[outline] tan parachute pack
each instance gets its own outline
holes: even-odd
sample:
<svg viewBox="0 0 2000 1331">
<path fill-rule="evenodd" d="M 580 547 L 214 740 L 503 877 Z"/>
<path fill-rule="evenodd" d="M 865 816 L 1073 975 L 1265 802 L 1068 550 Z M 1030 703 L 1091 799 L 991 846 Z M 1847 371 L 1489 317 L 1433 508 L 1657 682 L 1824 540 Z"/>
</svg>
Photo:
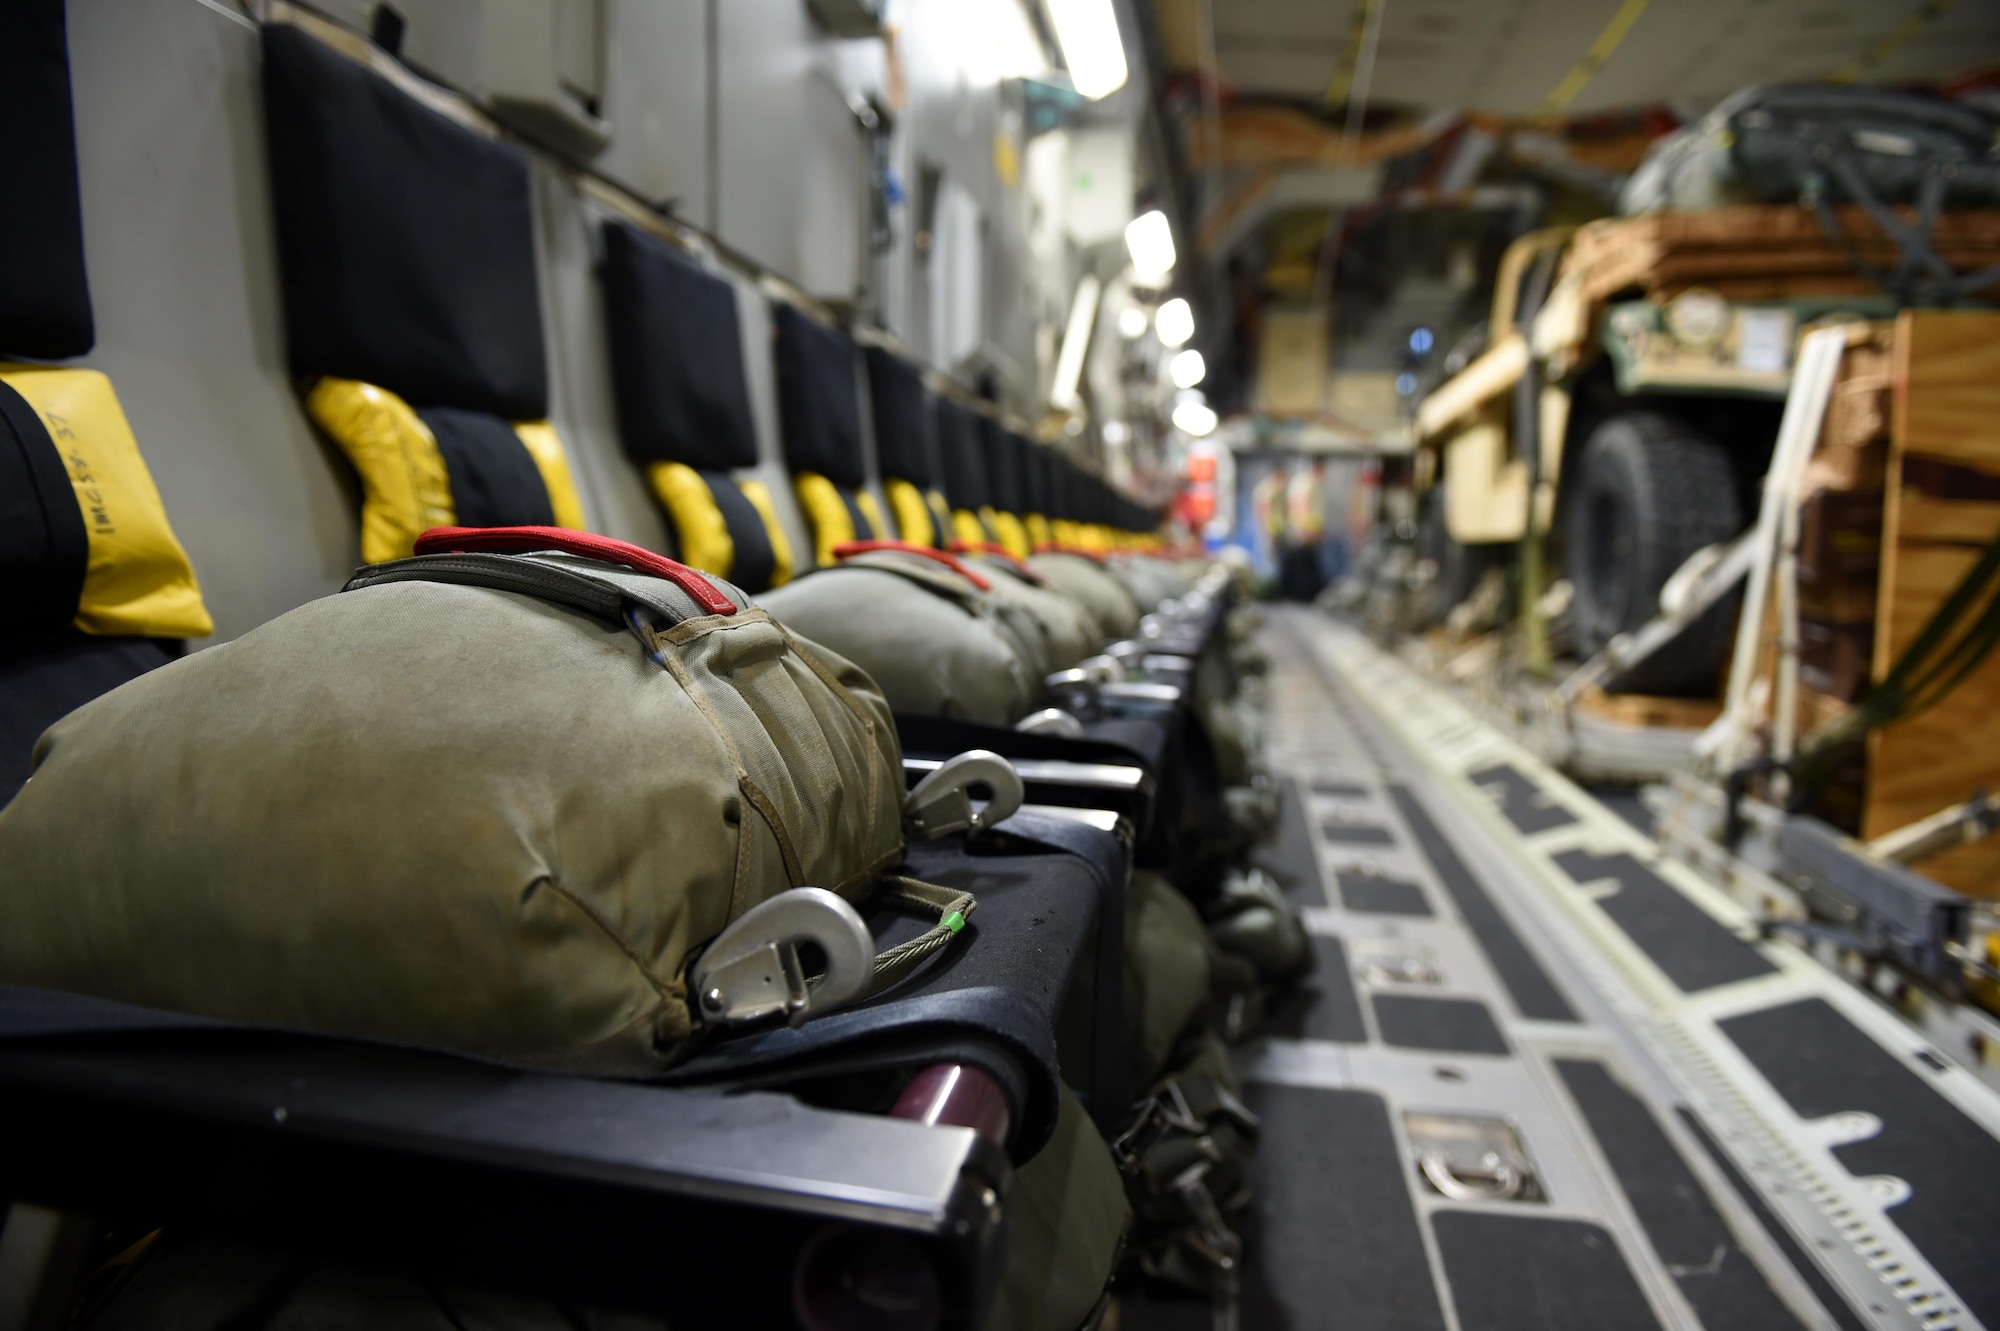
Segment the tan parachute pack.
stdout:
<svg viewBox="0 0 2000 1331">
<path fill-rule="evenodd" d="M 951 555 L 915 548 L 848 548 L 841 562 L 764 595 L 760 603 L 798 632 L 850 658 L 874 679 L 896 714 L 953 718 L 998 726 L 1009 726 L 1031 707 L 1041 687 L 1047 648 L 1043 633 L 1025 604 L 993 595 L 991 582 Z"/>
<path fill-rule="evenodd" d="M 870 680 L 846 660 L 796 637 L 726 584 L 624 543 L 549 529 L 504 554 L 507 532 L 430 533 L 418 558 L 363 569 L 346 590 L 130 682 L 59 720 L 38 743 L 34 776 L 0 816 L 0 979 L 213 1016 L 442 1046 L 549 1067 L 631 1072 L 659 1066 L 693 1030 L 684 972 L 691 953 L 753 905 L 800 884 L 859 898 L 902 855 L 900 753 L 887 705 Z"/>
</svg>

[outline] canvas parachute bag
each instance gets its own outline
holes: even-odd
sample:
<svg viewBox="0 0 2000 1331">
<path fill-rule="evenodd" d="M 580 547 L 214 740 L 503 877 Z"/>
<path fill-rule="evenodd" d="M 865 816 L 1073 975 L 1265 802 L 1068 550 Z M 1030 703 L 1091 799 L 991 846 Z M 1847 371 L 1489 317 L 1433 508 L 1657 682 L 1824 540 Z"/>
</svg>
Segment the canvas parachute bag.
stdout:
<svg viewBox="0 0 2000 1331">
<path fill-rule="evenodd" d="M 1034 624 L 992 594 L 992 583 L 954 556 L 925 547 L 878 541 L 848 543 L 831 552 L 841 561 L 764 596 L 760 604 L 790 628 L 851 660 L 875 681 L 895 714 L 947 718 L 1007 727 L 1030 709 L 1043 677 L 1031 667 L 1044 653 Z"/>
<path fill-rule="evenodd" d="M 1131 637 L 1137 630 L 1143 611 L 1126 586 L 1098 558 L 1080 552 L 1053 551 L 1035 555 L 1027 563 L 1050 586 L 1081 606 L 1106 638 L 1119 640 Z"/>
<path fill-rule="evenodd" d="M 1024 562 L 1003 553 L 981 553 L 964 556 L 965 562 L 990 580 L 994 596 L 1017 614 L 1028 619 L 1044 646 L 1044 664 L 1037 677 L 1070 668 L 1102 649 L 1105 640 L 1094 619 L 1082 605 L 1052 587 L 1047 580 Z"/>
<path fill-rule="evenodd" d="M 641 1073 L 668 1064 L 699 1025 L 687 978 L 697 950 L 750 908 L 800 884 L 863 899 L 903 856 L 901 758 L 887 703 L 860 669 L 795 636 L 728 584 L 622 542 L 546 528 L 428 532 L 415 558 L 362 569 L 343 592 L 305 605 L 237 639 L 160 668 L 76 710 L 42 737 L 32 779 L 0 816 L 0 979 L 215 1017 L 450 1048 L 537 1067 Z"/>
</svg>

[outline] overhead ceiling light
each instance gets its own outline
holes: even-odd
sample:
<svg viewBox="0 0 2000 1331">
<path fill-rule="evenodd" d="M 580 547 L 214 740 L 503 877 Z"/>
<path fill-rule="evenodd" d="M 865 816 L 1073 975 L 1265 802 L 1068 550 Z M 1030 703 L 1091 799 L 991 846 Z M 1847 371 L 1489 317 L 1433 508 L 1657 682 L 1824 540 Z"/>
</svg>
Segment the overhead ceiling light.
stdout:
<svg viewBox="0 0 2000 1331">
<path fill-rule="evenodd" d="M 1039 76 L 1048 68 L 1043 46 L 1018 0 L 962 0 L 941 10 L 948 18 L 957 55 L 966 77 L 975 85 L 988 86 L 1010 78 Z"/>
<path fill-rule="evenodd" d="M 1177 297 L 1162 305 L 1155 316 L 1154 325 L 1160 341 L 1168 347 L 1181 347 L 1191 339 L 1195 330 L 1191 307 L 1186 299 Z"/>
<path fill-rule="evenodd" d="M 1162 286 L 1176 264 L 1176 254 L 1171 227 L 1163 211 L 1155 209 L 1136 218 L 1126 226 L 1125 236 L 1138 283 L 1145 286 Z"/>
<path fill-rule="evenodd" d="M 1137 306 L 1127 305 L 1119 314 L 1117 324 L 1118 332 L 1128 340 L 1138 338 L 1146 332 L 1150 322 L 1145 310 Z"/>
<path fill-rule="evenodd" d="M 1096 100 L 1126 84 L 1128 68 L 1112 0 L 1050 0 L 1049 8 L 1062 54 L 1076 92 L 1087 99 Z"/>
<path fill-rule="evenodd" d="M 1173 424 L 1187 434 L 1199 438 L 1212 433 L 1218 424 L 1218 417 L 1214 410 L 1202 402 L 1188 401 L 1177 405 L 1172 414 Z"/>
<path fill-rule="evenodd" d="M 1176 354 L 1170 362 L 1170 376 L 1176 387 L 1184 389 L 1191 388 L 1202 382 L 1205 376 L 1205 362 L 1201 352 L 1188 348 Z"/>
<path fill-rule="evenodd" d="M 1131 435 L 1130 427 L 1125 421 L 1113 418 L 1104 421 L 1101 432 L 1103 440 L 1107 445 L 1119 446 L 1129 442 Z"/>
</svg>

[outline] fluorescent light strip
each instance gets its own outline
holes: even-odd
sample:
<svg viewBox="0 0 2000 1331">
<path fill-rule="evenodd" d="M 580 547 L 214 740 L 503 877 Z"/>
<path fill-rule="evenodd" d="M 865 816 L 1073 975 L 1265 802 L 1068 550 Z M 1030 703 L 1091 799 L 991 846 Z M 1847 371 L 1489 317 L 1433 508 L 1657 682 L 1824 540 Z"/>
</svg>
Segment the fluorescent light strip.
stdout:
<svg viewBox="0 0 2000 1331">
<path fill-rule="evenodd" d="M 1062 54 L 1077 94 L 1094 101 L 1125 85 L 1128 68 L 1112 0 L 1049 0 L 1049 8 Z"/>
<path fill-rule="evenodd" d="M 1078 405 L 1078 386 L 1101 292 L 1101 284 L 1095 276 L 1085 275 L 1078 283 L 1057 362 L 1050 396 L 1051 404 L 1059 408 L 1070 409 Z"/>
<path fill-rule="evenodd" d="M 1171 227 L 1163 211 L 1155 209 L 1136 218 L 1126 226 L 1125 236 L 1138 283 L 1147 286 L 1160 286 L 1174 267 L 1177 257 Z"/>
</svg>

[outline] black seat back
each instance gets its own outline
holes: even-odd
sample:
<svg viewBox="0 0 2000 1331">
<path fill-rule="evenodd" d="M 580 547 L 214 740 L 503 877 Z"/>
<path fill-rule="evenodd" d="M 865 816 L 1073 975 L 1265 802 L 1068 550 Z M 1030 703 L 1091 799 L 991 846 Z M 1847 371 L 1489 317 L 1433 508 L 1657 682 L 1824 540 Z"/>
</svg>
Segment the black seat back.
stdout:
<svg viewBox="0 0 2000 1331">
<path fill-rule="evenodd" d="M 7 204 L 0 208 L 0 352 L 55 360 L 85 354 L 94 345 L 95 335 L 85 264 L 64 0 L 12 0 L 0 13 L 0 126 L 0 179 L 7 182 Z"/>
<path fill-rule="evenodd" d="M 627 456 L 645 472 L 649 487 L 669 522 L 680 559 L 756 594 L 788 579 L 794 558 L 763 482 L 739 474 L 758 465 L 759 454 L 744 360 L 736 292 L 731 283 L 666 241 L 624 221 L 609 221 L 602 227 L 604 297 L 620 438 Z"/>
<path fill-rule="evenodd" d="M 88 537 L 60 451 L 25 400 L 0 383 L 0 807 L 5 805 L 30 775 L 32 747 L 47 727 L 74 708 L 166 662 L 181 650 L 178 640 L 83 633 L 74 626 L 86 571 Z M 95 345 L 95 328 L 85 260 L 64 0 L 17 0 L 0 8 L 0 126 L 0 172 L 8 197 L 0 209 L 0 362 L 18 356 L 52 360 L 84 355 Z"/>
<path fill-rule="evenodd" d="M 772 310 L 775 367 L 786 463 L 794 478 L 795 495 L 814 537 L 814 562 L 823 567 L 833 563 L 832 549 L 848 541 L 887 538 L 887 522 L 866 487 L 867 470 L 862 431 L 855 345 L 846 332 L 786 301 L 777 301 Z"/>
<path fill-rule="evenodd" d="M 885 346 L 869 346 L 865 352 L 878 468 L 898 539 L 943 549 L 950 541 L 950 507 L 943 495 L 936 432 L 936 411 L 919 367 Z"/>
<path fill-rule="evenodd" d="M 292 25 L 266 24 L 263 33 L 265 117 L 289 364 L 301 379 L 325 375 L 373 383 L 420 407 L 451 407 L 516 421 L 547 416 L 549 389 L 534 246 L 529 169 L 520 151 L 426 106 L 384 78 Z"/>
<path fill-rule="evenodd" d="M 994 540 L 993 533 L 985 527 L 983 514 L 992 508 L 992 492 L 980 439 L 980 418 L 968 408 L 950 398 L 938 397 L 935 407 L 935 424 L 943 489 L 953 517 L 953 542 L 966 545 L 980 545 Z"/>
<path fill-rule="evenodd" d="M 420 531 L 435 525 L 585 525 L 586 519 L 563 444 L 547 421 L 550 393 L 537 270 L 530 169 L 522 152 L 473 120 L 455 117 L 404 84 L 415 77 L 382 57 L 336 49 L 299 26 L 275 21 L 262 25 L 264 122 L 289 367 L 307 391 L 307 412 L 347 455 L 363 482 L 362 555 L 372 563 L 406 556 Z M 384 430 L 393 421 L 395 449 L 382 447 Z"/>
</svg>

